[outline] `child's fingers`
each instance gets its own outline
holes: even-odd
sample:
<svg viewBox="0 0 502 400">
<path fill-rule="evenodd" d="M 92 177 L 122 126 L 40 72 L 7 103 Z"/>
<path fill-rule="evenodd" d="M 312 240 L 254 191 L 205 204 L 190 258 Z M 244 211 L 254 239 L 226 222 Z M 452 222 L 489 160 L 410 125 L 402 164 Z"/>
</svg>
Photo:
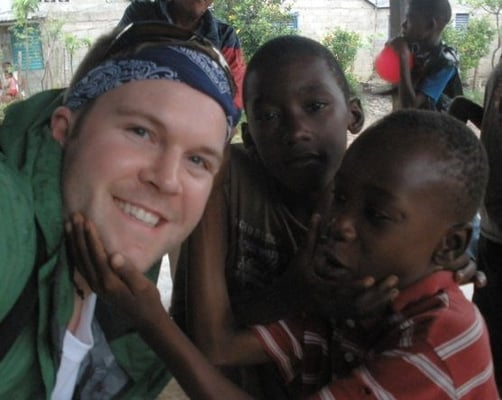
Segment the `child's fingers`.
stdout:
<svg viewBox="0 0 502 400">
<path fill-rule="evenodd" d="M 151 282 L 129 262 L 120 254 L 115 254 L 110 258 L 110 262 L 115 272 L 129 289 L 132 293 L 136 293 L 144 288 L 145 284 L 144 280 Z"/>
<path fill-rule="evenodd" d="M 90 282 L 91 287 L 101 287 L 106 288 L 109 290 L 119 283 L 119 279 L 110 267 L 107 254 L 98 234 L 95 224 L 91 221 L 87 220 L 84 225 L 84 230 L 87 250 L 91 261 L 90 269 L 92 269 L 97 280 L 94 282 Z"/>
<path fill-rule="evenodd" d="M 464 284 L 472 282 L 476 278 L 477 266 L 476 262 L 470 258 L 467 254 L 463 254 L 462 256 L 458 258 L 452 268 L 456 269 L 455 272 L 455 280 L 460 284 Z"/>
<path fill-rule="evenodd" d="M 84 224 L 84 217 L 79 213 L 75 213 L 71 215 L 70 219 L 72 226 L 72 234 L 71 238 L 74 255 L 72 262 L 92 287 L 92 284 L 99 281 L 98 277 L 94 268 L 93 267 L 87 248 L 83 224 Z"/>
<path fill-rule="evenodd" d="M 384 280 L 362 292 L 356 301 L 356 311 L 359 316 L 365 316 L 376 315 L 385 310 L 390 303 L 395 299 L 399 292 L 397 288 L 398 280 L 397 276 L 392 275 L 384 279 Z"/>
<path fill-rule="evenodd" d="M 487 284 L 487 277 L 485 273 L 483 271 L 477 270 L 475 274 L 474 281 L 474 285 L 477 289 L 485 287 Z"/>
<path fill-rule="evenodd" d="M 321 220 L 320 214 L 316 213 L 312 215 L 310 222 L 305 249 L 305 253 L 310 260 L 314 252 L 319 236 Z"/>
</svg>

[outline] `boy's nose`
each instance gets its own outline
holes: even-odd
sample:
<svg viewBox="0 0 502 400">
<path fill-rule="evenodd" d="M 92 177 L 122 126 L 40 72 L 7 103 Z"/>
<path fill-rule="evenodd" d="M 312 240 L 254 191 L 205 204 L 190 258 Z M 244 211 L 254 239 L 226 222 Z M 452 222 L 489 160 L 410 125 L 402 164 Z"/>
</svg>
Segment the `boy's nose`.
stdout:
<svg viewBox="0 0 502 400">
<path fill-rule="evenodd" d="M 296 115 L 291 115 L 288 121 L 287 125 L 287 129 L 285 130 L 288 142 L 305 141 L 311 140 L 312 136 L 312 132 L 309 126 L 306 122 L 305 119 L 300 116 Z"/>
<path fill-rule="evenodd" d="M 337 240 L 342 241 L 351 241 L 356 239 L 357 235 L 353 219 L 348 212 L 340 212 L 335 215 L 330 224 L 330 232 L 333 237 Z"/>
<path fill-rule="evenodd" d="M 181 176 L 182 172 L 182 155 L 175 152 L 166 152 L 159 155 L 151 161 L 150 165 L 142 170 L 140 174 L 140 179 L 151 184 L 157 188 L 160 192 L 170 194 L 179 194 L 182 190 Z"/>
<path fill-rule="evenodd" d="M 402 23 L 401 25 L 402 31 L 403 32 L 405 32 L 407 28 L 407 19 L 405 19 Z"/>
</svg>

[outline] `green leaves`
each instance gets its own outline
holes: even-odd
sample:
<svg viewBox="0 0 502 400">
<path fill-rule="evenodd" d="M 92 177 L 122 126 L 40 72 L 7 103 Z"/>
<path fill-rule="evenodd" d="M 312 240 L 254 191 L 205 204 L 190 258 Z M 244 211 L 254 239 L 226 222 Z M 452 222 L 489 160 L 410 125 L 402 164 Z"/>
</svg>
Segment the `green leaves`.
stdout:
<svg viewBox="0 0 502 400">
<path fill-rule="evenodd" d="M 241 45 L 247 61 L 261 45 L 270 39 L 281 35 L 290 34 L 294 34 L 296 31 L 292 25 L 294 17 L 290 12 L 290 7 L 284 4 L 287 2 L 283 0 L 224 0 L 215 2 L 214 8 L 214 12 L 217 17 L 229 23 L 235 28 L 240 40 Z"/>
</svg>

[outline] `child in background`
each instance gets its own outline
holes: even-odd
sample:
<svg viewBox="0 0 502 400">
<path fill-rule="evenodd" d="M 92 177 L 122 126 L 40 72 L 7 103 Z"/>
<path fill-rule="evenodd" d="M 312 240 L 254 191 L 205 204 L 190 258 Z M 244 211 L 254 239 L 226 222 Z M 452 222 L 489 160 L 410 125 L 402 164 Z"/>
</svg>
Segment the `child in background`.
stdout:
<svg viewBox="0 0 502 400">
<path fill-rule="evenodd" d="M 397 51 L 400 59 L 400 80 L 398 87 L 399 108 L 418 108 L 441 111 L 446 111 L 453 97 L 462 94 L 462 86 L 458 71 L 458 58 L 456 52 L 441 41 L 442 32 L 451 17 L 451 8 L 448 0 L 410 0 L 405 20 L 402 25 L 402 35 L 391 40 L 389 44 Z M 411 69 L 408 61 L 411 53 L 415 61 Z"/>
<path fill-rule="evenodd" d="M 2 64 L 4 77 L 3 83 L 2 102 L 9 102 L 13 100 L 17 97 L 19 91 L 18 87 L 18 83 L 13 73 L 13 65 L 9 62 L 5 62 Z"/>
<path fill-rule="evenodd" d="M 219 359 L 231 364 L 275 361 L 290 389 L 289 398 L 336 399 L 387 398 L 496 400 L 498 396 L 493 374 L 488 335 L 482 318 L 474 305 L 465 298 L 449 269 L 463 256 L 471 234 L 471 221 L 481 202 L 488 177 L 488 165 L 485 151 L 472 131 L 451 117 L 426 111 L 408 110 L 394 113 L 373 125 L 351 145 L 335 178 L 336 193 L 328 226 L 322 240 L 318 240 L 320 217 L 314 217 L 306 246 L 299 256 L 301 266 L 321 279 L 330 280 L 342 269 L 356 280 L 370 275 L 378 279 L 394 274 L 398 276 L 400 293 L 392 302 L 390 309 L 377 317 L 342 319 L 334 313 L 331 295 L 322 296 L 317 303 L 318 314 L 245 329 L 234 326 L 222 268 L 217 267 L 201 281 L 201 296 L 196 306 L 201 310 L 223 319 L 215 324 L 224 328 L 220 333 Z M 177 329 L 164 312 L 155 285 L 147 280 L 120 255 L 107 256 L 101 245 L 93 224 L 74 223 L 70 239 L 76 246 L 76 259 L 83 260 L 80 268 L 93 276 L 94 289 L 132 317 L 144 338 L 165 361 L 192 399 L 249 399 L 247 395 L 217 373 Z M 336 299 L 335 308 L 341 298 L 339 291 L 331 293 Z M 333 317 L 327 325 L 319 317 Z"/>
<path fill-rule="evenodd" d="M 502 388 L 502 320 L 500 313 L 502 306 L 502 279 L 501 275 L 502 267 L 502 129 L 502 59 L 492 72 L 487 83 L 483 107 L 463 97 L 455 98 L 449 112 L 457 118 L 465 122 L 470 119 L 481 131 L 481 139 L 487 152 L 490 169 L 489 179 L 484 200 L 481 209 L 481 230 L 478 245 L 477 263 L 481 271 L 486 273 L 488 280 L 487 287 L 474 290 L 473 300 L 477 305 L 486 320 L 490 336 L 496 379 L 499 388 Z"/>
</svg>

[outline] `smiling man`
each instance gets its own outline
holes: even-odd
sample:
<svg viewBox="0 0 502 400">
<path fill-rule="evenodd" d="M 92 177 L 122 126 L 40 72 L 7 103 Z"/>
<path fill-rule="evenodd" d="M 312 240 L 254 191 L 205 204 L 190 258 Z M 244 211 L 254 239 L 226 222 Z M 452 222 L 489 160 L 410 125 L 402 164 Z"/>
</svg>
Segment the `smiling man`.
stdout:
<svg viewBox="0 0 502 400">
<path fill-rule="evenodd" d="M 155 398 L 171 376 L 122 315 L 99 301 L 75 269 L 81 262 L 63 240 L 65 221 L 87 217 L 96 223 L 108 254 L 118 252 L 152 277 L 158 272 L 150 269 L 165 253 L 174 250 L 194 228 L 202 214 L 216 174 L 222 164 L 224 148 L 240 115 L 233 103 L 233 84 L 226 65 L 220 63 L 221 57 L 208 42 L 167 24 L 133 24 L 123 31 L 103 36 L 94 46 L 83 61 L 67 91 L 43 92 L 8 109 L 0 133 L 0 218 L 3 227 L 0 247 L 0 398 L 32 399 L 37 398 L 68 399 Z"/>
</svg>

